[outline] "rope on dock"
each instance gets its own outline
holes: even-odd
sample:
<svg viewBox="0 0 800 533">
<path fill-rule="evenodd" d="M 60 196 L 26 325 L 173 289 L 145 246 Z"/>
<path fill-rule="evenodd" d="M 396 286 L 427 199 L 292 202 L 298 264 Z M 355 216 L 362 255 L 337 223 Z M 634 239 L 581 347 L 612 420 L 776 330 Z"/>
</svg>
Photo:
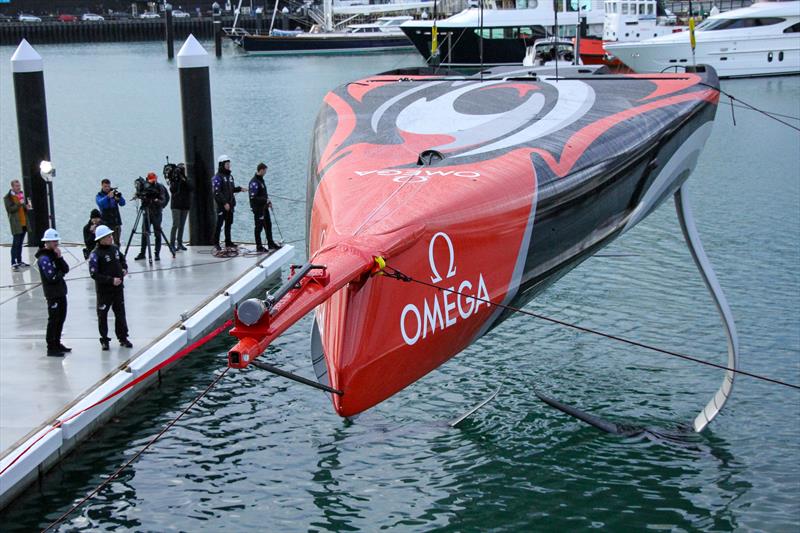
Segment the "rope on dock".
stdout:
<svg viewBox="0 0 800 533">
<path fill-rule="evenodd" d="M 162 436 L 189 411 L 192 407 L 217 385 L 217 384 L 226 374 L 230 368 L 226 366 L 222 372 L 218 374 L 214 380 L 185 408 L 174 418 L 156 435 L 149 441 L 134 455 L 81 500 L 74 505 L 57 519 L 46 527 L 42 532 L 47 532 L 64 521 L 67 517 L 86 502 L 93 497 L 108 484 L 119 476 L 121 472 L 136 460 L 152 445 Z"/>
<path fill-rule="evenodd" d="M 413 278 L 388 265 L 381 271 L 384 276 L 406 282 L 413 282 L 442 291 L 444 291 L 493 306 L 535 318 L 583 332 L 592 334 L 623 343 L 645 349 L 712 367 L 732 372 L 767 382 L 791 388 L 800 390 L 800 385 L 790 383 L 768 377 L 710 362 L 697 357 L 665 349 L 579 325 L 560 320 L 519 308 L 496 302 L 470 294 L 463 293 L 452 288 L 441 287 L 431 283 Z"/>
<path fill-rule="evenodd" d="M 60 427 L 65 423 L 120 394 L 146 379 L 153 374 L 168 365 L 182 358 L 199 347 L 205 344 L 228 328 L 233 325 L 233 321 L 229 320 L 205 336 L 177 352 L 169 358 L 130 382 L 91 405 L 64 419 L 58 419 L 42 434 L 31 443 L 0 471 L 0 477 L 13 465 L 42 439 L 51 432 Z"/>
</svg>

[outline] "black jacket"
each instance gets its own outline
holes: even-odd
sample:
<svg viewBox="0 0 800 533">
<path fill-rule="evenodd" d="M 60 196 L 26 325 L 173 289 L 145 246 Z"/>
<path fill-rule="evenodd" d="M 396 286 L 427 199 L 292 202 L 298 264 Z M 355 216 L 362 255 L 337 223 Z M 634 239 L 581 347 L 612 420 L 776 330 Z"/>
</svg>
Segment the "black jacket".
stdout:
<svg viewBox="0 0 800 533">
<path fill-rule="evenodd" d="M 91 276 L 95 281 L 95 285 L 97 293 L 108 293 L 123 289 L 123 284 L 114 287 L 113 278 L 123 278 L 123 271 L 128 269 L 124 254 L 114 245 L 105 245 L 98 245 L 91 254 L 89 258 L 89 271 Z"/>
<path fill-rule="evenodd" d="M 83 228 L 83 236 L 86 252 L 91 252 L 94 248 L 96 244 L 95 241 L 95 233 L 91 230 L 92 224 L 91 219 Z"/>
<path fill-rule="evenodd" d="M 256 173 L 250 181 L 248 187 L 250 203 L 250 206 L 254 213 L 262 213 L 266 209 L 268 201 L 269 201 L 267 189 L 263 176 L 260 176 Z"/>
<path fill-rule="evenodd" d="M 67 296 L 67 286 L 64 277 L 69 271 L 69 267 L 66 261 L 61 257 L 57 257 L 54 251 L 44 248 L 40 248 L 35 255 L 40 274 L 45 297 L 47 299 L 61 298 Z"/>
<path fill-rule="evenodd" d="M 241 187 L 235 186 L 233 177 L 230 172 L 219 171 L 212 179 L 212 187 L 216 204 L 221 208 L 227 203 L 232 209 L 236 204 L 234 193 L 242 191 Z"/>
<path fill-rule="evenodd" d="M 191 208 L 191 185 L 187 179 L 171 180 L 169 187 L 170 192 L 172 195 L 172 209 L 187 210 Z"/>
</svg>

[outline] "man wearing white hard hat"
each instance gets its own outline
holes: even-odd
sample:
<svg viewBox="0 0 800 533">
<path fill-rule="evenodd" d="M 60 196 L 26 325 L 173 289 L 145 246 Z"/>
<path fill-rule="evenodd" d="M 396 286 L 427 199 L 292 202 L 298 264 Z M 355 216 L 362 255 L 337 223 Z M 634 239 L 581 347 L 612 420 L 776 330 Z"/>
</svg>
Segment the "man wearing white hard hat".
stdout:
<svg viewBox="0 0 800 533">
<path fill-rule="evenodd" d="M 61 336 L 67 312 L 67 286 L 63 278 L 69 271 L 69 266 L 62 256 L 59 246 L 60 237 L 57 231 L 51 228 L 46 230 L 42 239 L 42 245 L 35 255 L 48 308 L 48 322 L 46 332 L 47 356 L 56 357 L 61 357 L 72 350 L 61 343 Z"/>
<path fill-rule="evenodd" d="M 223 226 L 225 227 L 225 243 L 226 247 L 230 248 L 234 246 L 231 236 L 231 229 L 233 222 L 234 210 L 236 203 L 235 194 L 244 191 L 241 187 L 235 185 L 231 170 L 230 156 L 222 155 L 218 159 L 218 172 L 212 179 L 212 188 L 215 200 L 217 216 L 216 225 L 213 240 L 216 252 L 220 250 L 219 242 L 220 232 Z"/>
<path fill-rule="evenodd" d="M 102 224 L 95 229 L 95 238 L 97 245 L 90 255 L 89 260 L 89 270 L 91 277 L 95 280 L 97 312 L 101 346 L 103 350 L 110 350 L 107 319 L 109 308 L 114 311 L 116 335 L 121 347 L 132 348 L 132 343 L 129 341 L 124 302 L 124 288 L 123 281 L 127 273 L 127 265 L 124 254 L 113 243 L 113 230 Z"/>
</svg>

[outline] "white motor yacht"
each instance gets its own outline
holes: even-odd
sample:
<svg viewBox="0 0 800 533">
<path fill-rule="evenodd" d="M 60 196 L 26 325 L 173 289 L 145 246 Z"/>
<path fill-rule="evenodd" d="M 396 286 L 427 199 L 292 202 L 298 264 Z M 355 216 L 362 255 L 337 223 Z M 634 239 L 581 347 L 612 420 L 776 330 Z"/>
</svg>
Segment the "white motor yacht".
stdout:
<svg viewBox="0 0 800 533">
<path fill-rule="evenodd" d="M 800 74 L 800 1 L 782 2 L 758 2 L 749 7 L 730 11 L 711 16 L 696 27 L 696 49 L 693 57 L 690 42 L 689 32 L 682 32 L 631 43 L 605 43 L 605 49 L 636 72 L 659 72 L 697 64 L 705 64 L 713 66 L 720 77 L 743 77 L 794 74 Z"/>
</svg>

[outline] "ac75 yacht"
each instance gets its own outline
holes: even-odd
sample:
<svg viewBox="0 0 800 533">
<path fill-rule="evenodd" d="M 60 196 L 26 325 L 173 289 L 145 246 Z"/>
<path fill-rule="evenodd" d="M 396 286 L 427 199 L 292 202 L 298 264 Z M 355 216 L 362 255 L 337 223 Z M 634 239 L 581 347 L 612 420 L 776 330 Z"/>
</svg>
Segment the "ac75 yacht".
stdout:
<svg viewBox="0 0 800 533">
<path fill-rule="evenodd" d="M 696 51 L 692 57 L 689 32 L 681 32 L 636 42 L 605 43 L 605 49 L 636 72 L 659 72 L 694 64 L 707 64 L 713 66 L 720 77 L 742 77 L 794 74 L 800 74 L 800 1 L 784 2 L 760 2 L 748 7 L 713 15 L 696 27 Z"/>
</svg>

